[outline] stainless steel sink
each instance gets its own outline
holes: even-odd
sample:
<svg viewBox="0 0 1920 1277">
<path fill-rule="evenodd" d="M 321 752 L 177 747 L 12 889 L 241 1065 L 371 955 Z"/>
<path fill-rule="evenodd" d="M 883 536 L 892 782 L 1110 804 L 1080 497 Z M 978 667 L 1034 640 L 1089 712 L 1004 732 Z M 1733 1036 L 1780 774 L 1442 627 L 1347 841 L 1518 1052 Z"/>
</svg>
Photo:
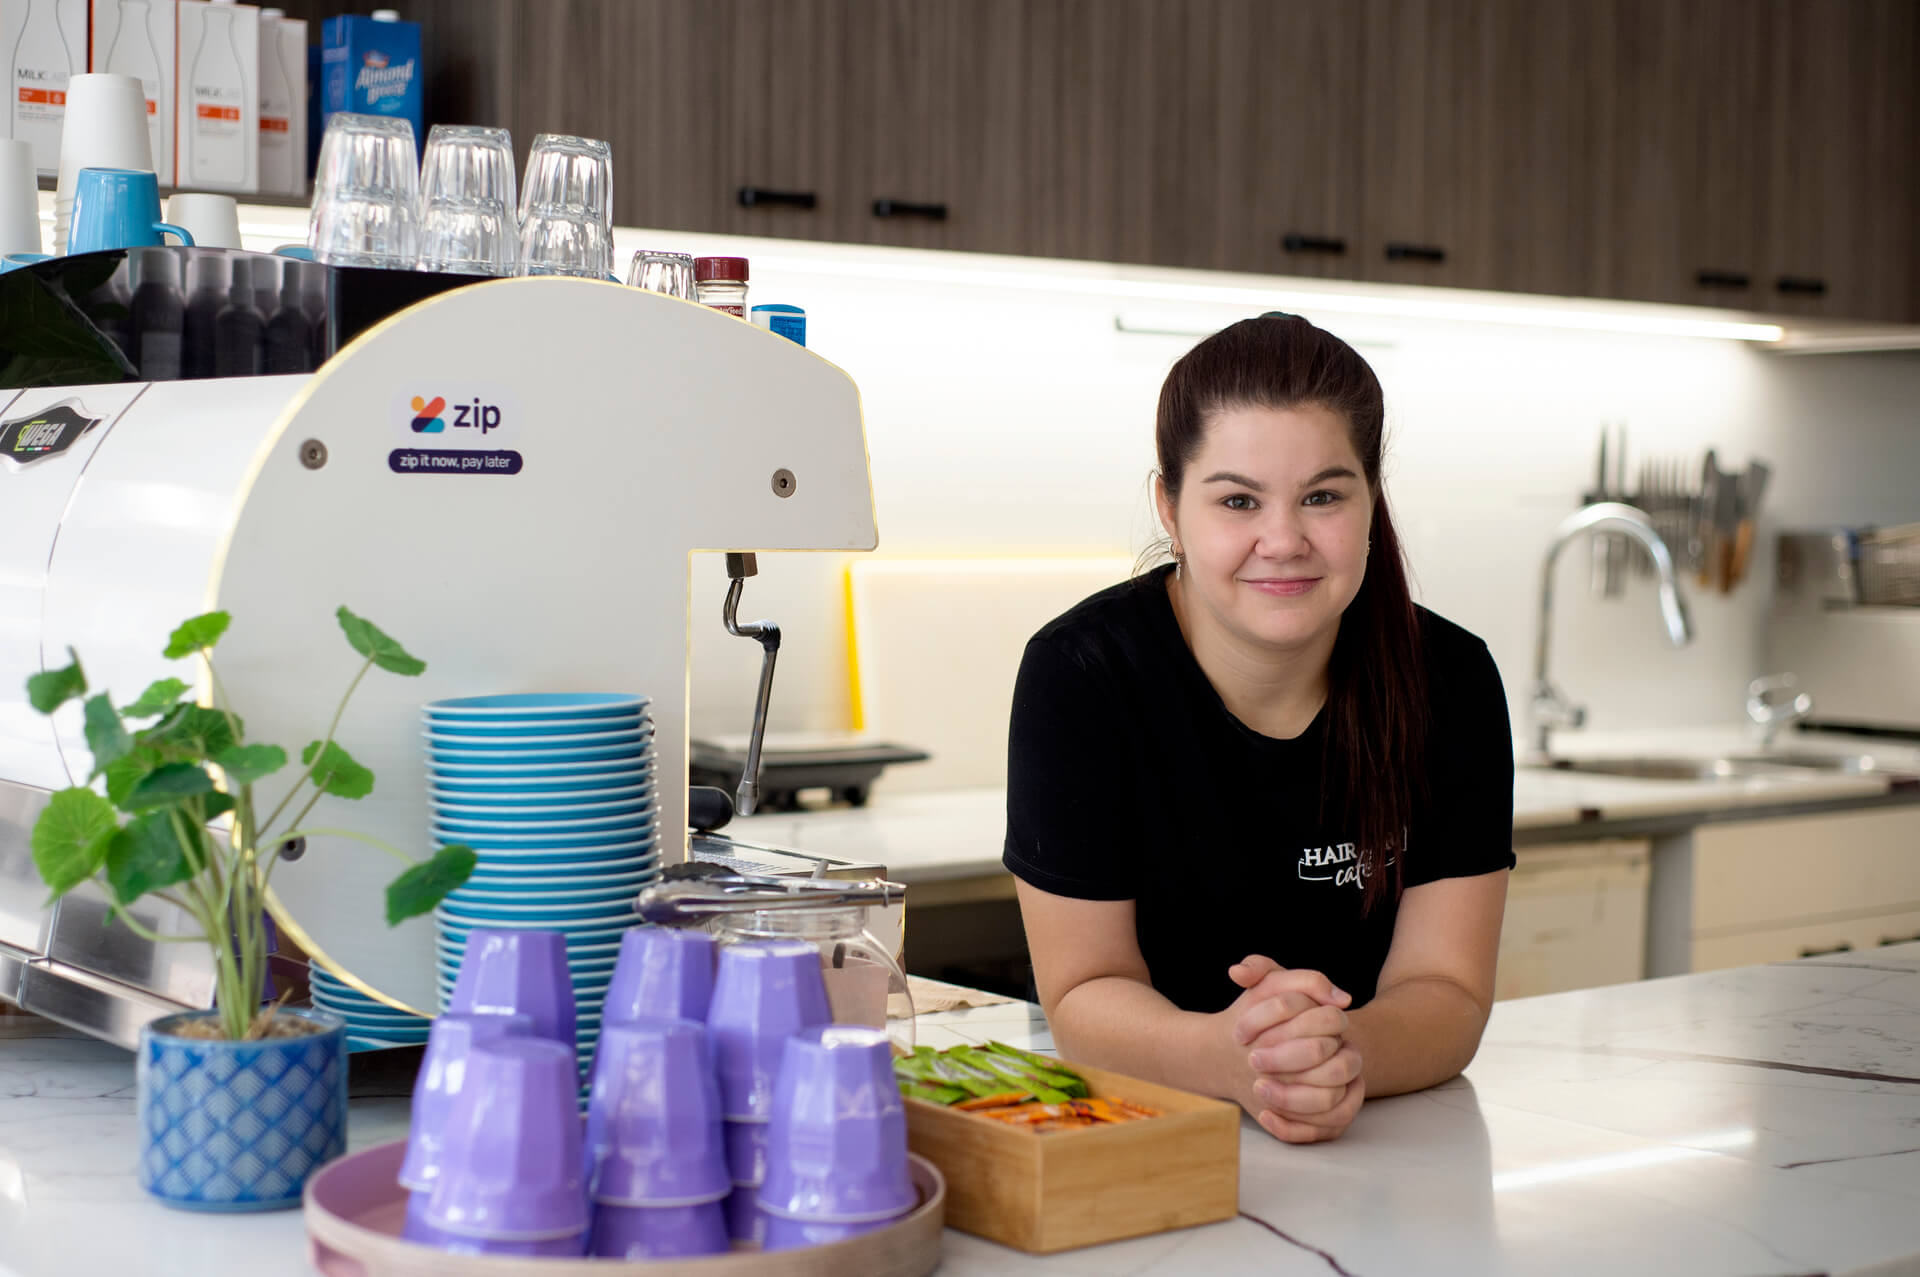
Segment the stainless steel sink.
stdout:
<svg viewBox="0 0 1920 1277">
<path fill-rule="evenodd" d="M 1627 778 L 1672 781 L 1712 781 L 1771 775 L 1780 776 L 1811 772 L 1882 776 L 1904 774 L 1878 764 L 1871 754 L 1828 754 L 1784 751 L 1771 753 L 1707 758 L 1636 756 L 1573 759 L 1563 758 L 1525 763 L 1528 768 Z"/>
<path fill-rule="evenodd" d="M 1725 761 L 1742 766 L 1757 767 L 1807 769 L 1848 774 L 1885 774 L 1889 769 L 1882 765 L 1871 754 L 1829 754 L 1780 751 L 1770 753 L 1730 757 Z"/>
<path fill-rule="evenodd" d="M 1524 764 L 1535 769 L 1640 779 L 1675 781 L 1708 781 L 1733 779 L 1759 769 L 1741 765 L 1733 760 L 1674 757 L 1641 757 L 1571 759 L 1554 759 Z"/>
</svg>

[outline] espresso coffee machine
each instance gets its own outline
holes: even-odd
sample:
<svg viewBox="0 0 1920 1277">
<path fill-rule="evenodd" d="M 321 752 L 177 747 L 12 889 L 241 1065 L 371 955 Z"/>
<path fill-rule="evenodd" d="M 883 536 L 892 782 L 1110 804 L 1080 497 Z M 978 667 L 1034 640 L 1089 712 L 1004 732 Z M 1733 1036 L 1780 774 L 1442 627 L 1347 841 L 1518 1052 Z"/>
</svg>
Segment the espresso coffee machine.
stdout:
<svg viewBox="0 0 1920 1277">
<path fill-rule="evenodd" d="M 84 887 L 49 909 L 29 856 L 28 835 L 48 796 L 92 771 L 77 704 L 49 721 L 24 702 L 26 676 L 82 654 L 91 685 L 129 701 L 157 677 L 205 681 L 205 667 L 160 656 L 167 633 L 183 618 L 218 607 L 234 617 L 217 653 L 225 691 L 255 740 L 297 748 L 323 731 L 356 660 L 333 620 L 341 604 L 374 620 L 429 664 L 423 677 L 366 679 L 339 726 L 339 740 L 379 778 L 374 794 L 352 804 L 328 798 L 309 823 L 370 833 L 422 856 L 430 850 L 419 705 L 441 697 L 526 690 L 628 690 L 653 697 L 662 829 L 687 829 L 687 660 L 690 626 L 721 628 L 721 618 L 689 615 L 691 572 L 723 570 L 695 552 L 868 551 L 877 538 L 858 390 L 842 371 L 796 344 L 706 307 L 609 283 L 535 277 L 463 286 L 372 320 L 309 373 L 143 381 L 139 363 L 94 348 L 62 366 L 24 334 L 0 332 L 13 384 L 0 403 L 0 997 L 127 1045 L 150 1017 L 211 1001 L 211 969 L 196 945 L 150 945 L 104 920 L 105 899 Z M 401 1005 L 435 1010 L 432 920 L 385 926 L 380 894 L 393 866 L 345 839 L 313 838 L 303 857 L 276 870 L 274 912 L 283 934 Z M 730 843 L 722 833 L 700 835 L 701 854 L 763 871 L 872 878 L 880 867 Z M 192 929 L 149 899 L 134 912 L 160 934 Z M 270 806 L 295 768 L 256 787 Z M 685 858 L 688 846 L 669 840 L 665 860 Z"/>
</svg>

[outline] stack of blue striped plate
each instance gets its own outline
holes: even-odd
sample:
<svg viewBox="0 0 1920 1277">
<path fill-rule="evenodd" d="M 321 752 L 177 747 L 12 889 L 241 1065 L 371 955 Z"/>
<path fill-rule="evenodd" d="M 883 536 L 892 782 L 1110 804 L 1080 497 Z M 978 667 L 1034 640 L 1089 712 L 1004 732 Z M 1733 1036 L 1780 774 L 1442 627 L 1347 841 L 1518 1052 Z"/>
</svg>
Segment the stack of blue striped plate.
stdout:
<svg viewBox="0 0 1920 1277">
<path fill-rule="evenodd" d="M 466 884 L 450 893 L 435 912 L 438 991 L 442 1007 L 450 995 L 472 929 L 553 930 L 565 935 L 577 1006 L 581 1060 L 591 1058 L 622 933 L 637 922 L 631 902 L 658 874 L 653 727 L 645 697 L 617 694 L 557 693 L 471 697 L 435 702 L 425 707 L 431 829 L 437 844 L 464 843 L 475 850 L 479 864 Z"/>
<path fill-rule="evenodd" d="M 313 1007 L 339 1015 L 346 1023 L 349 1050 L 360 1051 L 426 1043 L 431 1021 L 399 1011 L 355 990 L 322 968 L 317 961 L 309 961 L 309 975 Z"/>
</svg>

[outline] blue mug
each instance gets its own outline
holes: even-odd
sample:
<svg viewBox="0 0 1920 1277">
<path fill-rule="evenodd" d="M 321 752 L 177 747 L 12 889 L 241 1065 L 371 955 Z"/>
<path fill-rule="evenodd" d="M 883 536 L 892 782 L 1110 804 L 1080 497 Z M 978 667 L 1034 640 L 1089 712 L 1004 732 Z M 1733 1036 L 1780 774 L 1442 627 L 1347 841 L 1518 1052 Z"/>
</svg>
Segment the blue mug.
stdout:
<svg viewBox="0 0 1920 1277">
<path fill-rule="evenodd" d="M 68 235 L 68 253 L 76 254 L 164 244 L 163 232 L 174 234 L 185 246 L 193 246 L 192 236 L 182 228 L 162 221 L 157 175 L 150 171 L 106 168 L 82 168 L 77 177 Z"/>
<path fill-rule="evenodd" d="M 39 253 L 20 253 L 6 255 L 0 258 L 0 273 L 6 273 L 39 262 L 51 260 L 51 255 Z"/>
</svg>

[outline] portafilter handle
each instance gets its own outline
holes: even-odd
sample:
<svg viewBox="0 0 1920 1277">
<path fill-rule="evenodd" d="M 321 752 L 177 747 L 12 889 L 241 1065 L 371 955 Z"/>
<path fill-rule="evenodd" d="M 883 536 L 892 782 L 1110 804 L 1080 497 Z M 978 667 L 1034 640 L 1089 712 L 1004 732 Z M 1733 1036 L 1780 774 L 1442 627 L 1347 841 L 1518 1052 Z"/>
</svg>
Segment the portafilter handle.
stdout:
<svg viewBox="0 0 1920 1277">
<path fill-rule="evenodd" d="M 645 922 L 661 925 L 688 925 L 719 915 L 760 911 L 823 908 L 841 906 L 885 906 L 903 901 L 906 887 L 879 879 L 860 882 L 786 878 L 731 874 L 662 882 L 644 889 L 635 900 L 635 911 Z"/>
</svg>

